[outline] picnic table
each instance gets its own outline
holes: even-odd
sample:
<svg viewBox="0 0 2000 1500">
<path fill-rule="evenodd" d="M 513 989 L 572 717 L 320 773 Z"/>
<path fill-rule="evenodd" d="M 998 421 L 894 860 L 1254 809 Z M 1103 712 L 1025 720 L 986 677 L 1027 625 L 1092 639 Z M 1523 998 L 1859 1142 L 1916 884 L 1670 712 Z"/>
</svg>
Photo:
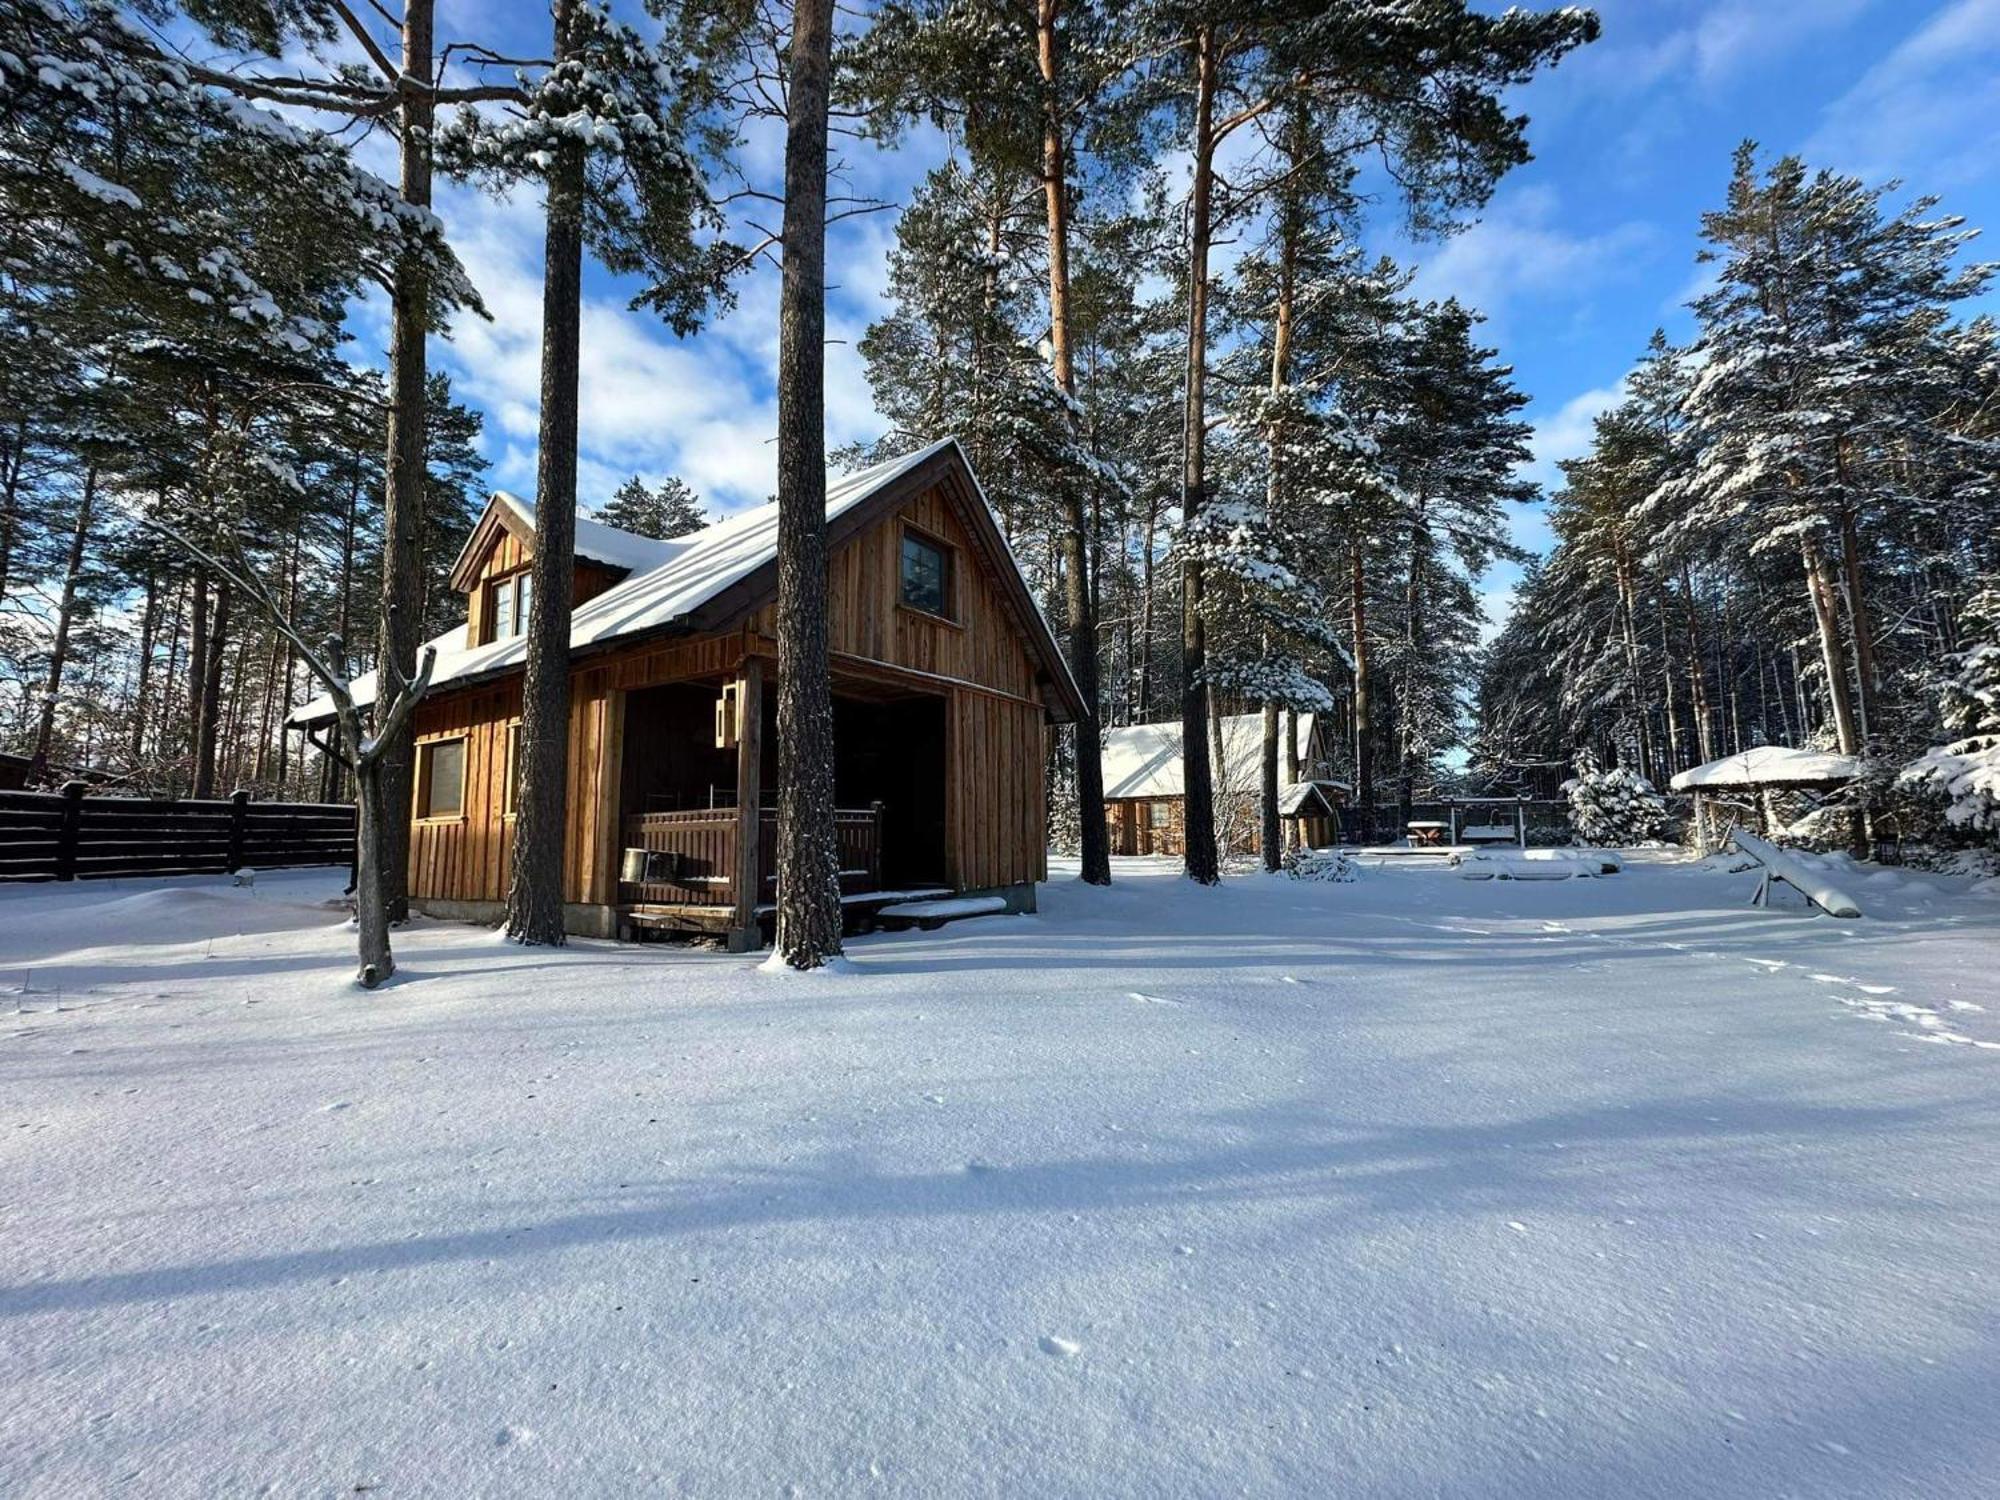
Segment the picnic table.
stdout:
<svg viewBox="0 0 2000 1500">
<path fill-rule="evenodd" d="M 1437 821 L 1410 821 L 1406 826 L 1409 843 L 1413 846 L 1441 846 L 1449 824 Z"/>
</svg>

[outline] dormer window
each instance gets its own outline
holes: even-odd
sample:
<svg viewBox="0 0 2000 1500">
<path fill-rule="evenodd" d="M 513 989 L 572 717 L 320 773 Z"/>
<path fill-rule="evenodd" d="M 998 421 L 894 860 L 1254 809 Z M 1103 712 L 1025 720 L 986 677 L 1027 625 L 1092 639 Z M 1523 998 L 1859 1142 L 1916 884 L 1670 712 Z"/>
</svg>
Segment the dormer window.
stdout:
<svg viewBox="0 0 2000 1500">
<path fill-rule="evenodd" d="M 532 595 L 532 573 L 524 571 L 498 579 L 489 584 L 488 642 L 506 640 L 520 635 L 525 631 Z"/>
</svg>

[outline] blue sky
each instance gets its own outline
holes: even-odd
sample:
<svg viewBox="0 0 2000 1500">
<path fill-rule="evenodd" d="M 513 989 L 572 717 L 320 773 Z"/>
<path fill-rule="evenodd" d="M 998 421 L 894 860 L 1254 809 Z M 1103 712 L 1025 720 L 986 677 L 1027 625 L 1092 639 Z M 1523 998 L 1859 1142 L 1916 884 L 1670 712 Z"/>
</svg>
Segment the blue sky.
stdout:
<svg viewBox="0 0 2000 1500">
<path fill-rule="evenodd" d="M 1720 201 L 1733 147 L 1744 138 L 1873 180 L 1899 177 L 1996 234 L 1986 254 L 2000 259 L 2000 0 L 1601 0 L 1604 38 L 1519 94 L 1537 160 L 1507 178 L 1479 223 L 1449 242 L 1410 246 L 1399 237 L 1394 206 L 1385 204 L 1370 232 L 1375 245 L 1419 266 L 1423 294 L 1453 294 L 1488 313 L 1488 333 L 1533 399 L 1537 479 L 1553 480 L 1555 460 L 1576 453 L 1655 326 L 1686 336 L 1700 212 Z M 651 316 L 624 310 L 627 291 L 595 270 L 586 276 L 581 500 L 591 506 L 627 475 L 681 474 L 721 511 L 763 500 L 774 475 L 775 274 L 763 268 L 740 284 L 738 306 L 693 340 L 678 341 Z M 438 209 L 496 317 L 490 324 L 462 317 L 435 357 L 486 417 L 495 484 L 531 490 L 538 376 L 540 207 L 528 194 L 504 201 L 447 188 Z M 853 344 L 879 309 L 894 218 L 887 213 L 836 225 L 830 244 L 828 407 L 829 442 L 873 437 L 880 429 Z M 943 142 L 921 132 L 891 154 L 855 147 L 847 167 L 853 189 L 899 200 L 943 153 Z M 546 29 L 546 8 L 532 0 L 446 0 L 442 37 L 460 15 L 489 32 L 496 17 L 526 47 Z M 745 154 L 752 174 L 770 182 L 780 166 L 775 127 L 755 132 Z M 1517 519 L 1519 539 L 1539 549 L 1547 532 L 1531 509 Z M 1511 569 L 1489 579 L 1489 614 L 1504 610 Z M 361 358 L 379 338 L 379 318 L 363 318 Z"/>
</svg>

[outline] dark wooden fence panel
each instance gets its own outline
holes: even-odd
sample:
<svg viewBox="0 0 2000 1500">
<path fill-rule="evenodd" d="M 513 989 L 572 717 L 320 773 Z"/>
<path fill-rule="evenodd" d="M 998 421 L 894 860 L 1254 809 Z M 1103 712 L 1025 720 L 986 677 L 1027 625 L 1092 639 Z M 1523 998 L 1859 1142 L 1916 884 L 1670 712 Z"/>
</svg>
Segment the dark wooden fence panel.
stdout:
<svg viewBox="0 0 2000 1500">
<path fill-rule="evenodd" d="M 353 806 L 344 804 L 257 803 L 241 791 L 228 800 L 157 800 L 86 795 L 81 783 L 72 783 L 58 793 L 0 792 L 0 881 L 60 880 L 195 873 L 222 873 L 237 869 L 351 864 L 357 823 Z"/>
</svg>

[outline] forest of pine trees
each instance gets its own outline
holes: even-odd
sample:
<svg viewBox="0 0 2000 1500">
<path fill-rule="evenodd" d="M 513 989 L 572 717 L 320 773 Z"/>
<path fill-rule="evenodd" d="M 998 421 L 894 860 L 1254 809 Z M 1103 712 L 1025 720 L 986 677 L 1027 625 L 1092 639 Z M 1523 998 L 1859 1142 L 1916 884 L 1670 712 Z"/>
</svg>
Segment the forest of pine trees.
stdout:
<svg viewBox="0 0 2000 1500">
<path fill-rule="evenodd" d="M 1465 778 L 1507 789 L 1526 767 L 1593 761 L 1652 780 L 1745 745 L 1818 745 L 1872 758 L 1871 806 L 1922 802 L 1957 828 L 1993 827 L 2000 363 L 1993 322 L 1961 311 L 1991 276 L 1937 205 L 1743 149 L 1725 202 L 1699 226 L 1712 273 L 1687 347 L 1656 336 L 1552 496 L 1528 483 L 1528 398 L 1472 308 L 1414 293 L 1414 269 L 1363 250 L 1381 223 L 1439 237 L 1470 221 L 1529 150 L 1530 123 L 1501 100 L 1598 33 L 1585 10 L 1487 12 L 1458 0 L 1209 6 L 1196 0 L 896 0 L 834 20 L 823 106 L 788 95 L 799 35 L 826 44 L 817 10 L 560 0 L 545 59 L 504 58 L 477 29 L 445 35 L 433 0 L 407 0 L 388 27 L 333 0 L 217 0 L 134 9 L 94 0 L 0 0 L 0 740 L 46 785 L 85 767 L 140 792 L 336 797 L 351 789 L 282 722 L 315 688 L 291 638 L 185 542 L 228 538 L 302 639 L 331 640 L 343 671 L 400 663 L 455 617 L 442 577 L 484 495 L 481 423 L 425 352 L 449 317 L 484 313 L 430 199 L 435 175 L 547 200 L 537 564 L 522 845 L 537 868 L 534 808 L 560 813 L 561 737 L 532 732 L 564 711 L 554 655 L 574 514 L 666 538 L 716 519 L 679 479 L 577 495 L 577 315 L 587 263 L 623 278 L 635 308 L 685 339 L 791 236 L 779 404 L 816 430 L 823 403 L 796 340 L 818 341 L 824 290 L 807 225 L 879 209 L 824 183 L 830 150 L 897 150 L 920 125 L 949 146 L 896 215 L 884 310 L 859 345 L 884 431 L 835 462 L 878 460 L 958 434 L 1098 713 L 1051 744 L 1052 827 L 1105 879 L 1095 744 L 1103 727 L 1178 718 L 1186 729 L 1190 875 L 1213 880 L 1218 792 L 1209 744 L 1221 713 L 1263 711 L 1267 782 L 1301 712 L 1321 714 L 1363 809 L 1401 809 Z M 1481 580 L 1501 560 L 1526 566 L 1513 614 L 1488 644 Z M 794 146 L 781 181 L 742 160 L 748 127 L 782 121 Z M 1510 540 L 1509 509 L 1545 497 L 1557 543 L 1530 559 Z M 813 503 L 809 452 L 785 443 L 778 491 L 790 514 Z M 813 536 L 788 529 L 789 598 L 813 613 Z M 294 43 L 358 46 L 370 67 L 280 67 Z M 363 170 L 354 144 L 375 130 L 393 141 L 397 183 Z M 549 933 L 549 889 L 517 888 L 523 928 Z M 386 307 L 387 350 L 358 337 L 357 307 Z M 390 806 L 408 769 L 392 746 L 383 770 Z"/>
<path fill-rule="evenodd" d="M 1656 334 L 1549 505 L 1556 547 L 1529 570 L 1514 613 L 1484 659 L 1474 766 L 1499 777 L 1518 764 L 1590 754 L 1664 785 L 1676 771 L 1759 744 L 1807 747 L 1866 757 L 1874 772 L 1857 791 L 1854 807 L 1902 838 L 1990 828 L 2000 782 L 2000 723 L 1987 664 L 1996 646 L 1990 606 L 2000 566 L 2000 327 L 1962 309 L 1995 272 L 1964 253 L 1974 233 L 1927 197 L 1896 204 L 1888 191 L 1787 157 L 1765 165 L 1748 143 L 1738 153 L 1725 204 L 1700 227 L 1713 284 L 1695 300 L 1696 338 L 1683 348 Z"/>
</svg>

